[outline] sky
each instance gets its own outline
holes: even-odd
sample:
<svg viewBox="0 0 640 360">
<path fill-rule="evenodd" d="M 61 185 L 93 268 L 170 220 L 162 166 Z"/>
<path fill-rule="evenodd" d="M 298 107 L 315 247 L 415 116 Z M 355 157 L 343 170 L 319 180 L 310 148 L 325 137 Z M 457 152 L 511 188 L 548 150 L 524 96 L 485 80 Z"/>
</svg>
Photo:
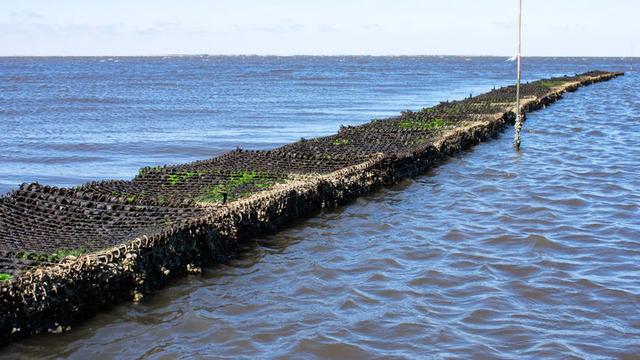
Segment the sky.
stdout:
<svg viewBox="0 0 640 360">
<path fill-rule="evenodd" d="M 106 56 L 129 55 L 203 54 L 312 55 L 490 55 L 511 56 L 515 54 L 517 0 L 246 0 L 28 0 L 0 0 L 0 56 L 25 55 L 99 55 Z M 640 0 L 523 0 L 523 56 L 640 56 Z"/>
</svg>

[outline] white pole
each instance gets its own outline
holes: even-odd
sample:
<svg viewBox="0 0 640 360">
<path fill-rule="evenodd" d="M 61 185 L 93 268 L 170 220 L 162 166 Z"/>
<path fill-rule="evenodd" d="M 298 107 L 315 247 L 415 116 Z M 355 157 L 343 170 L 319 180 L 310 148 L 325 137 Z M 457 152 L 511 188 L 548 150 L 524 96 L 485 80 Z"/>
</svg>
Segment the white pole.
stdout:
<svg viewBox="0 0 640 360">
<path fill-rule="evenodd" d="M 521 139 L 522 119 L 521 115 L 520 102 L 520 91 L 521 69 L 521 41 L 522 19 L 522 0 L 518 0 L 519 2 L 518 12 L 517 29 L 517 52 L 516 56 L 517 64 L 517 71 L 516 94 L 516 119 L 515 130 L 514 147 L 518 150 L 520 149 Z"/>
</svg>

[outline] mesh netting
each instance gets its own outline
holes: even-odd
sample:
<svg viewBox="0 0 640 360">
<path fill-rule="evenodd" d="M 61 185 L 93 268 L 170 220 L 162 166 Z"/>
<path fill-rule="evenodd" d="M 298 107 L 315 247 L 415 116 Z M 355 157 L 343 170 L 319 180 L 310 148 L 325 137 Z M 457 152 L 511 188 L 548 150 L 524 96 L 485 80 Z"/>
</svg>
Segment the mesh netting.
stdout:
<svg viewBox="0 0 640 360">
<path fill-rule="evenodd" d="M 407 111 L 396 117 L 371 122 L 360 126 L 343 127 L 334 135 L 300 141 L 267 151 L 250 151 L 236 150 L 211 159 L 184 164 L 142 169 L 133 180 L 114 180 L 94 182 L 72 189 L 26 184 L 0 199 L 0 273 L 15 274 L 28 268 L 62 260 L 66 256 L 95 251 L 117 245 L 140 236 L 157 234 L 168 227 L 183 224 L 192 219 L 203 217 L 205 209 L 197 204 L 207 204 L 206 211 L 210 211 L 227 203 L 267 189 L 301 175 L 315 175 L 326 174 L 354 165 L 363 163 L 375 156 L 393 156 L 418 150 L 433 143 L 442 132 L 458 128 L 463 124 L 486 120 L 511 110 L 514 106 L 515 86 L 509 86 L 460 101 L 447 102 L 415 112 Z M 522 97 L 539 99 L 551 93 L 555 87 L 606 73 L 602 72 L 591 72 L 580 75 L 542 80 L 522 85 Z"/>
</svg>

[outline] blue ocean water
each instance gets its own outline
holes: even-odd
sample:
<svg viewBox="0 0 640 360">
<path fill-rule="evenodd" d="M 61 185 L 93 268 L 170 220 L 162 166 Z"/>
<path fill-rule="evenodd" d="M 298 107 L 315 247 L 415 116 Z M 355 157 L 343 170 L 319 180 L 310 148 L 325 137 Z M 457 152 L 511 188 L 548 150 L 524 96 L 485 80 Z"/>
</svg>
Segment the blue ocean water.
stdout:
<svg viewBox="0 0 640 360">
<path fill-rule="evenodd" d="M 545 109 L 529 114 L 523 131 L 523 151 L 517 154 L 511 146 L 512 128 L 498 138 L 449 159 L 425 175 L 361 197 L 351 205 L 303 220 L 280 232 L 244 243 L 245 251 L 230 262 L 205 269 L 204 274 L 180 278 L 137 305 L 119 304 L 61 334 L 36 336 L 0 349 L 0 358 L 223 358 L 227 359 L 282 358 L 414 359 L 421 358 L 536 359 L 540 358 L 633 359 L 640 354 L 640 158 L 640 59 L 526 58 L 523 69 L 526 80 L 598 69 L 627 71 L 626 76 L 580 89 Z M 94 179 L 132 177 L 141 166 L 203 159 L 234 147 L 265 148 L 307 137 L 335 132 L 340 124 L 353 124 L 482 92 L 513 82 L 514 64 L 499 58 L 429 57 L 183 57 L 167 58 L 0 58 L 0 144 L 0 183 L 5 192 L 25 180 L 57 185 L 73 185 Z"/>
</svg>

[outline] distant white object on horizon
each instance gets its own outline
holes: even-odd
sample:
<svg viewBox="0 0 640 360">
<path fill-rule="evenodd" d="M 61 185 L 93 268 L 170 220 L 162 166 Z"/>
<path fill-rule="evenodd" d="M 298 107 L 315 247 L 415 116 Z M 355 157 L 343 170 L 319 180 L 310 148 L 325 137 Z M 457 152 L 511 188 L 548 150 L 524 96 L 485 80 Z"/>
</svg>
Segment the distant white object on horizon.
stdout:
<svg viewBox="0 0 640 360">
<path fill-rule="evenodd" d="M 506 61 L 515 61 L 517 59 L 517 55 L 514 55 L 514 56 L 507 59 Z"/>
</svg>

